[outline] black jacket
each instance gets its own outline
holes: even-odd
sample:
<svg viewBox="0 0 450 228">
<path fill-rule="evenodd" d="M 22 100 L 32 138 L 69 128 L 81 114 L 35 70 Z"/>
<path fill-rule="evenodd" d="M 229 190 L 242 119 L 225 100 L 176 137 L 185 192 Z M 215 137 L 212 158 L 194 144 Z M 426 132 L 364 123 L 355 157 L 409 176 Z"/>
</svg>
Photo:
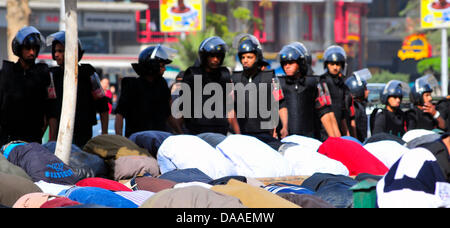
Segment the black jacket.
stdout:
<svg viewBox="0 0 450 228">
<path fill-rule="evenodd" d="M 406 114 L 398 108 L 395 112 L 391 112 L 385 109 L 382 109 L 382 111 L 377 113 L 375 117 L 373 131 L 372 130 L 372 135 L 384 132 L 401 138 L 406 132 L 407 130 L 407 123 Z"/>
<path fill-rule="evenodd" d="M 29 142 L 36 142 L 41 143 L 44 130 L 44 117 L 49 114 L 49 110 L 48 87 L 50 83 L 49 70 L 47 64 L 35 64 L 28 70 L 24 70 L 19 62 L 15 63 L 4 61 L 2 70 L 0 76 L 0 143 L 4 144 L 10 141 L 17 140 L 21 140 Z"/>
<path fill-rule="evenodd" d="M 154 79 L 154 81 L 150 82 L 141 77 L 136 78 L 132 77 L 127 77 L 122 80 L 121 92 L 115 112 L 124 116 L 126 122 L 125 135 L 127 137 L 136 132 L 151 130 L 168 131 L 168 127 L 166 122 L 171 112 L 170 102 L 171 100 L 171 94 L 166 81 L 161 77 Z"/>
<path fill-rule="evenodd" d="M 80 64 L 78 70 L 77 98 L 74 128 L 74 143 L 80 147 L 82 147 L 92 136 L 92 126 L 97 124 L 96 114 L 99 113 L 108 112 L 108 101 L 106 97 L 98 99 L 94 98 L 92 91 L 93 86 L 91 82 L 91 75 L 95 74 L 95 70 L 91 65 L 85 64 Z M 55 87 L 56 97 L 52 105 L 52 111 L 51 116 L 57 119 L 59 124 L 61 116 L 63 99 L 64 77 L 64 69 L 60 67 L 53 67 L 49 69 L 51 70 Z"/>
<path fill-rule="evenodd" d="M 351 96 L 348 88 L 345 86 L 344 79 L 341 77 L 334 76 L 328 73 L 326 73 L 320 76 L 320 83 L 326 83 L 331 96 L 331 104 L 332 102 L 331 108 L 335 115 L 338 126 L 342 133 L 343 129 L 342 122 L 350 120 L 354 115 L 351 111 Z M 322 137 L 327 134 L 324 128 L 322 128 Z"/>
<path fill-rule="evenodd" d="M 229 129 L 229 124 L 227 118 L 227 112 L 229 111 L 227 107 L 227 99 L 232 99 L 232 94 L 231 87 L 229 87 L 230 91 L 227 91 L 227 84 L 231 84 L 231 77 L 229 71 L 224 67 L 219 68 L 217 71 L 211 72 L 207 72 L 201 67 L 197 67 L 193 66 L 188 68 L 184 73 L 183 80 L 190 88 L 191 92 L 191 113 L 190 117 L 184 117 L 186 128 L 193 134 L 198 134 L 207 132 L 220 133 L 226 135 Z M 205 105 L 209 105 L 206 108 L 214 112 L 214 116 L 207 116 L 202 112 L 200 117 L 194 114 L 197 110 L 195 110 L 196 99 L 198 103 L 200 97 L 202 101 L 201 105 L 202 111 Z M 223 93 L 215 95 L 216 91 L 212 92 L 210 96 L 202 93 L 206 85 L 213 85 L 212 82 L 219 86 Z M 201 88 L 194 88 L 195 75 L 201 75 L 201 82 L 202 80 Z M 222 96 L 222 107 L 215 106 L 220 104 L 215 102 L 211 104 L 212 99 Z M 201 92 L 201 96 L 197 97 L 194 95 L 196 90 Z"/>
<path fill-rule="evenodd" d="M 325 114 L 331 111 L 331 105 L 326 103 L 326 97 L 322 101 L 319 93 L 320 87 L 318 77 L 310 76 L 298 78 L 290 77 L 281 77 L 280 82 L 284 96 L 284 103 L 288 111 L 288 131 L 290 135 L 296 134 L 320 139 L 320 118 Z M 330 100 L 328 91 L 324 91 L 325 94 Z"/>
<path fill-rule="evenodd" d="M 414 106 L 414 107 L 406 112 L 407 116 L 408 124 L 408 130 L 419 129 L 432 130 L 436 128 L 438 128 L 438 121 L 434 119 L 432 115 L 428 113 L 426 113 L 421 110 L 416 106 Z"/>
<path fill-rule="evenodd" d="M 272 110 L 272 80 L 275 76 L 273 71 L 260 71 L 255 75 L 250 76 L 242 72 L 233 72 L 232 76 L 232 80 L 234 84 L 235 92 L 235 108 L 240 129 L 242 134 L 252 134 L 269 133 L 277 126 L 272 126 L 272 128 L 266 128 L 261 125 L 264 123 L 269 123 L 271 118 L 269 117 L 262 116 L 260 110 L 258 110 L 264 107 L 260 107 L 261 101 L 265 101 L 267 110 L 264 111 Z M 252 86 L 257 90 L 251 91 Z M 261 91 L 265 87 L 266 91 Z M 245 112 L 241 109 L 244 108 Z M 277 114 L 278 110 L 276 110 Z"/>
</svg>

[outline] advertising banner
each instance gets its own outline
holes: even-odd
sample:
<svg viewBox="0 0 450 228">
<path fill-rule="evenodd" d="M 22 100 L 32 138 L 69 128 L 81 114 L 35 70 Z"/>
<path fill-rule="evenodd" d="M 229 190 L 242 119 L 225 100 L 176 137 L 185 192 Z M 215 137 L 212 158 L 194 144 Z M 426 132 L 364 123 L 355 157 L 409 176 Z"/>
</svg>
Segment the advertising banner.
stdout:
<svg viewBox="0 0 450 228">
<path fill-rule="evenodd" d="M 444 0 L 421 0 L 421 28 L 426 29 L 445 28 L 450 27 L 450 1 Z"/>
<path fill-rule="evenodd" d="M 205 20 L 205 7 L 204 0 L 160 0 L 160 23 L 161 32 L 186 32 L 199 31 L 203 29 Z"/>
</svg>

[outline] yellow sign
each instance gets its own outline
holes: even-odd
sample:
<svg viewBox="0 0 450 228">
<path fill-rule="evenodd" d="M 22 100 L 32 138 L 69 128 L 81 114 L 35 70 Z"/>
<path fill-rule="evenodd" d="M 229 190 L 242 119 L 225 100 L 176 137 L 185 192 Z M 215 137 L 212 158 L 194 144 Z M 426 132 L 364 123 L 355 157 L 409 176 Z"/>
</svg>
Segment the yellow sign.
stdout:
<svg viewBox="0 0 450 228">
<path fill-rule="evenodd" d="M 428 42 L 424 34 L 412 34 L 414 35 L 407 36 L 404 41 L 402 47 L 402 49 L 398 51 L 398 57 L 403 61 L 407 59 L 413 59 L 417 61 L 422 59 L 431 57 L 432 55 L 432 50 L 431 46 Z"/>
<path fill-rule="evenodd" d="M 205 10 L 204 12 L 205 7 L 204 0 L 160 0 L 160 26 L 162 32 L 186 32 L 199 31 L 203 29 L 204 24 Z"/>
<path fill-rule="evenodd" d="M 450 27 L 450 1 L 444 0 L 421 0 L 421 27 L 425 29 L 441 28 L 445 28 Z"/>
</svg>

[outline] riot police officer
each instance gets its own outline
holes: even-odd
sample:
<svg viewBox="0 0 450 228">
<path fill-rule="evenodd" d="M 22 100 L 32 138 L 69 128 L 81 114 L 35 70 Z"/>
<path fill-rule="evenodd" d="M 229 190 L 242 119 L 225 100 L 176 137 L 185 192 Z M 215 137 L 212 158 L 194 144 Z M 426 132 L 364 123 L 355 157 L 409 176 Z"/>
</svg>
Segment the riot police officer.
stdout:
<svg viewBox="0 0 450 228">
<path fill-rule="evenodd" d="M 370 120 L 372 132 L 372 135 L 379 133 L 387 133 L 398 137 L 402 137 L 406 132 L 408 130 L 407 125 L 407 120 L 406 115 L 401 109 L 401 102 L 404 94 L 408 94 L 409 86 L 405 83 L 398 80 L 390 80 L 386 85 L 380 93 L 380 101 L 387 106 L 379 112 L 376 108 L 370 116 Z"/>
<path fill-rule="evenodd" d="M 220 37 L 214 36 L 203 40 L 198 49 L 198 59 L 197 64 L 186 69 L 183 76 L 183 82 L 189 86 L 191 93 L 192 100 L 190 109 L 191 113 L 190 117 L 184 117 L 184 122 L 187 129 L 188 133 L 193 134 L 208 133 L 206 132 L 219 133 L 225 135 L 230 131 L 230 126 L 233 133 L 239 134 L 240 132 L 233 106 L 226 103 L 233 102 L 232 98 L 233 94 L 232 87 L 227 88 L 227 84 L 231 84 L 231 79 L 230 72 L 223 64 L 228 47 L 225 42 Z M 207 111 L 203 108 L 210 99 L 219 95 L 222 97 L 221 102 L 211 104 L 210 111 L 215 112 L 213 116 L 206 113 L 194 113 L 202 110 Z M 210 86 L 214 85 L 218 86 L 216 92 L 222 94 L 202 93 L 207 85 Z M 203 106 L 195 108 L 196 103 Z M 203 91 L 198 94 L 195 91 Z M 200 103 L 200 98 L 202 102 Z"/>
<path fill-rule="evenodd" d="M 348 88 L 353 99 L 353 106 L 350 108 L 354 108 L 355 116 L 350 121 L 350 128 L 355 130 L 356 132 L 353 133 L 360 142 L 364 142 L 366 140 L 368 131 L 368 118 L 366 113 L 367 99 L 369 94 L 369 90 L 367 88 L 367 80 L 371 79 L 371 74 L 368 69 L 364 69 L 354 73 L 346 79 L 345 83 Z"/>
<path fill-rule="evenodd" d="M 274 70 L 264 70 L 268 66 L 268 62 L 263 57 L 261 45 L 255 37 L 249 34 L 241 34 L 236 37 L 232 45 L 237 48 L 239 60 L 243 67 L 243 71 L 235 71 L 232 75 L 232 79 L 235 89 L 236 112 L 239 125 L 242 134 L 253 136 L 270 145 L 274 148 L 278 148 L 281 144 L 278 140 L 273 137 L 273 133 L 279 119 L 277 104 L 281 107 L 283 106 L 278 102 L 282 101 L 281 90 L 274 85 L 275 77 Z M 265 108 L 260 104 L 266 104 Z"/>
<path fill-rule="evenodd" d="M 409 130 L 416 129 L 422 129 L 431 130 L 437 128 L 444 130 L 446 129 L 446 125 L 445 121 L 441 116 L 439 111 L 437 111 L 435 105 L 431 103 L 432 99 L 431 93 L 433 92 L 433 87 L 438 86 L 437 80 L 431 75 L 425 75 L 415 80 L 415 82 L 411 89 L 410 96 L 410 100 L 413 106 L 410 110 L 407 111 L 408 127 Z"/>
<path fill-rule="evenodd" d="M 42 137 L 46 126 L 45 119 L 49 112 L 49 99 L 48 88 L 50 84 L 49 70 L 47 64 L 38 63 L 34 63 L 45 41 L 40 32 L 35 28 L 30 25 L 19 30 L 12 42 L 12 47 L 13 53 L 20 59 L 15 63 L 5 60 L 1 71 L 0 80 L 0 144 L 2 145 L 15 140 L 20 140 L 28 142 L 33 142 L 42 143 Z"/>
<path fill-rule="evenodd" d="M 343 48 L 336 45 L 332 45 L 325 50 L 324 57 L 324 68 L 326 72 L 320 76 L 320 82 L 327 84 L 331 97 L 332 104 L 331 106 L 333 111 L 342 136 L 349 136 L 350 132 L 347 123 L 351 116 L 354 116 L 354 113 L 351 113 L 351 98 L 348 89 L 345 85 L 344 81 L 347 64 L 347 56 Z M 326 137 L 325 132 L 326 131 L 322 130 L 322 137 Z"/>
<path fill-rule="evenodd" d="M 279 53 L 279 61 L 287 77 L 281 77 L 280 80 L 281 87 L 283 91 L 285 107 L 280 109 L 287 109 L 287 119 L 281 123 L 287 122 L 289 135 L 295 134 L 320 139 L 320 123 L 323 124 L 329 136 L 335 137 L 339 137 L 340 135 L 336 120 L 334 114 L 331 110 L 331 101 L 327 86 L 324 84 L 319 84 L 318 77 L 307 75 L 310 69 L 306 53 L 307 49 L 301 49 L 298 42 L 283 47 Z M 283 115 L 284 112 L 280 112 L 280 118 L 286 118 Z"/>
<path fill-rule="evenodd" d="M 450 129 L 449 125 L 450 127 L 450 96 L 448 96 L 438 101 L 436 107 L 439 112 L 440 112 L 440 116 L 445 120 L 446 124 L 446 130 L 448 133 Z"/>
<path fill-rule="evenodd" d="M 89 64 L 79 64 L 78 69 L 78 78 L 77 91 L 76 108 L 73 137 L 73 144 L 82 148 L 92 137 L 92 127 L 97 124 L 96 114 L 99 113 L 102 127 L 102 134 L 108 134 L 108 117 L 109 112 L 108 101 L 100 84 L 99 77 L 94 67 Z M 51 46 L 53 60 L 57 62 L 58 66 L 50 68 L 52 80 L 54 84 L 56 97 L 53 107 L 53 115 L 49 118 L 50 132 L 50 141 L 56 141 L 58 133 L 60 119 L 63 100 L 64 80 L 65 34 L 64 30 L 47 36 L 47 45 Z M 78 56 L 79 62 L 82 58 L 84 53 L 81 42 L 78 40 Z"/>
<path fill-rule="evenodd" d="M 165 65 L 172 63 L 171 56 L 177 51 L 167 47 L 159 45 L 149 47 L 145 49 L 139 54 L 138 62 L 131 65 L 139 77 L 127 77 L 122 79 L 121 86 L 122 90 L 118 102 L 116 110 L 115 129 L 117 135 L 122 135 L 123 129 L 123 120 L 126 120 L 125 136 L 128 137 L 133 133 L 150 130 L 166 131 L 170 131 L 170 127 L 175 133 L 181 133 L 181 129 L 171 114 L 171 110 L 170 106 L 171 100 L 171 94 L 167 84 L 166 80 L 162 77 L 165 71 Z"/>
</svg>

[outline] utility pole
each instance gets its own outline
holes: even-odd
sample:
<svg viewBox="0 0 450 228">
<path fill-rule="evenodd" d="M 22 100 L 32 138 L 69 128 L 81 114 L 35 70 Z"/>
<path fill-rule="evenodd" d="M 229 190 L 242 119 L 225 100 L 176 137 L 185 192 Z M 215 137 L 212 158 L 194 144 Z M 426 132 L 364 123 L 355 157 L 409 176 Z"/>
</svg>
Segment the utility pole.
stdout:
<svg viewBox="0 0 450 228">
<path fill-rule="evenodd" d="M 335 4 L 334 0 L 326 0 L 325 5 L 325 27 L 324 34 L 325 38 L 324 43 L 324 50 L 328 47 L 334 44 L 334 30 L 335 10 Z"/>
<path fill-rule="evenodd" d="M 65 15 L 65 3 L 64 1 L 66 0 L 60 0 L 60 15 L 59 26 L 59 30 L 61 31 L 65 30 L 65 19 L 64 21 Z"/>
<path fill-rule="evenodd" d="M 69 162 L 72 144 L 76 104 L 78 75 L 78 36 L 77 13 L 77 0 L 65 0 L 65 17 L 66 27 L 65 50 L 64 82 L 62 111 L 58 137 L 56 145 L 55 155 L 65 163 L 69 165 Z"/>
</svg>

